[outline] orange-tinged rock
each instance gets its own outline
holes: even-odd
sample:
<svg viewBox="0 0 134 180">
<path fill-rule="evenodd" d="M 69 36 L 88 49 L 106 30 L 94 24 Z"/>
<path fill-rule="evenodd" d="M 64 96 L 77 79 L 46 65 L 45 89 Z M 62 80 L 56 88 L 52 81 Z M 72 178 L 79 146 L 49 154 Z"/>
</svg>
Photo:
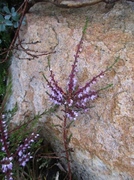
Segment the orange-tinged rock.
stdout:
<svg viewBox="0 0 134 180">
<path fill-rule="evenodd" d="M 37 55 L 44 52 L 55 52 L 48 55 L 33 58 L 24 51 L 14 51 L 11 68 L 12 77 L 13 91 L 6 108 L 12 108 L 17 101 L 18 106 L 18 110 L 13 119 L 13 123 L 17 123 L 24 120 L 26 113 L 30 116 L 39 112 L 43 112 L 45 109 L 50 107 L 50 102 L 46 93 L 47 85 L 42 75 L 42 71 L 48 79 L 49 78 L 48 63 L 48 58 L 55 74 L 55 78 L 59 81 L 59 85 L 65 90 L 72 63 L 73 63 L 77 45 L 81 37 L 84 24 L 87 16 L 89 18 L 89 22 L 85 37 L 83 41 L 83 47 L 79 57 L 77 78 L 81 86 L 83 85 L 93 77 L 112 64 L 118 56 L 120 61 L 93 87 L 98 89 L 103 87 L 110 83 L 113 83 L 113 87 L 101 92 L 98 99 L 91 103 L 92 108 L 86 113 L 81 113 L 69 129 L 69 134 L 72 133 L 72 137 L 69 146 L 73 148 L 72 157 L 72 170 L 76 173 L 79 180 L 130 180 L 134 180 L 134 43 L 134 12 L 129 4 L 121 4 L 119 1 L 109 12 L 105 12 L 103 3 L 95 6 L 78 9 L 66 9 L 58 8 L 54 6 L 40 3 L 34 6 L 26 16 L 27 22 L 26 28 L 22 26 L 20 33 L 20 38 L 23 39 L 23 46 L 28 49 L 35 51 L 33 54 Z M 52 114 L 51 116 L 44 116 L 40 119 L 39 126 L 42 126 L 44 138 L 50 141 L 55 149 L 60 155 L 63 149 L 62 142 L 62 129 L 58 126 L 53 125 L 62 125 L 62 121 Z M 59 111 L 55 113 L 62 117 L 63 112 Z"/>
</svg>

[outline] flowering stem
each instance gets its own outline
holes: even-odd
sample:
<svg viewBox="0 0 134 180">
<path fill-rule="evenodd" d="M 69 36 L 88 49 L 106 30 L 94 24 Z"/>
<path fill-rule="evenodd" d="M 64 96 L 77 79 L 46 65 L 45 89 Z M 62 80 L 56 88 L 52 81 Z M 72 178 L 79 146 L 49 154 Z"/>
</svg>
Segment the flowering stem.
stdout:
<svg viewBox="0 0 134 180">
<path fill-rule="evenodd" d="M 106 73 L 108 71 L 118 62 L 119 58 L 118 56 L 113 63 L 113 64 L 108 67 L 107 68 L 105 71 Z"/>
<path fill-rule="evenodd" d="M 113 86 L 113 84 L 109 84 L 103 88 L 100 89 L 96 92 L 99 92 L 103 90 L 107 89 Z"/>
<path fill-rule="evenodd" d="M 100 91 L 104 90 L 112 86 L 112 84 L 110 84 L 98 90 L 92 90 L 92 85 L 97 83 L 98 79 L 103 78 L 106 72 L 110 70 L 115 64 L 118 60 L 118 57 L 112 65 L 108 67 L 103 71 L 101 71 L 98 75 L 94 76 L 91 80 L 81 87 L 80 88 L 79 83 L 77 80 L 76 76 L 77 70 L 78 72 L 77 66 L 79 55 L 79 54 L 82 50 L 82 47 L 83 39 L 87 28 L 88 18 L 82 32 L 82 36 L 77 46 L 77 49 L 74 58 L 74 62 L 73 62 L 70 74 L 68 78 L 67 86 L 65 92 L 62 87 L 60 87 L 58 83 L 55 79 L 55 75 L 53 71 L 50 67 L 50 63 L 48 66 L 49 66 L 50 76 L 50 80 L 48 79 L 43 75 L 45 79 L 50 90 L 51 90 L 50 93 L 46 92 L 54 104 L 58 106 L 63 105 L 65 110 L 61 110 L 64 112 L 63 123 L 63 133 L 63 141 L 65 152 L 67 162 L 68 172 L 68 180 L 72 180 L 71 166 L 70 159 L 71 159 L 70 155 L 69 148 L 68 128 L 67 119 L 74 120 L 75 120 L 78 115 L 79 111 L 81 111 L 86 112 L 91 106 L 90 107 L 90 102 L 97 98 Z M 63 119 L 59 117 L 60 121 L 61 120 Z"/>
<path fill-rule="evenodd" d="M 69 151 L 67 137 L 67 117 L 65 113 L 63 124 L 63 136 L 64 146 L 66 157 L 68 169 L 68 177 L 69 179 L 67 180 L 71 180 L 72 179 L 72 175 L 71 171 L 70 162 Z M 66 113 L 66 108 L 67 108 L 65 104 L 65 111 Z"/>
<path fill-rule="evenodd" d="M 3 149 L 4 147 L 4 152 L 6 153 L 9 158 L 11 154 L 10 153 L 8 147 L 8 140 L 7 142 L 8 136 L 8 131 L 7 127 L 6 122 L 2 117 L 2 114 L 0 114 L 0 130 L 1 136 L 0 137 L 2 144 Z"/>
</svg>

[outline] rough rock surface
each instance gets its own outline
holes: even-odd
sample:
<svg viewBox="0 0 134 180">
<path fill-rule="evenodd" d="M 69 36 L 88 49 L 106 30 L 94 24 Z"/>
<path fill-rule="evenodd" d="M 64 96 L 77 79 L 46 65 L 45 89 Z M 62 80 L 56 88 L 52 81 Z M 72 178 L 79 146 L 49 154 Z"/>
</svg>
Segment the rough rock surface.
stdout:
<svg viewBox="0 0 134 180">
<path fill-rule="evenodd" d="M 74 58 L 76 47 L 81 37 L 83 27 L 87 16 L 89 19 L 89 23 L 83 43 L 83 47 L 78 64 L 78 79 L 81 85 L 103 70 L 114 62 L 115 58 L 120 57 L 119 61 L 112 70 L 108 72 L 104 78 L 98 81 L 97 88 L 103 87 L 109 83 L 113 83 L 113 87 L 101 92 L 99 98 L 92 102 L 93 107 L 85 114 L 80 114 L 77 119 L 70 128 L 72 135 L 70 146 L 74 151 L 72 154 L 73 164 L 72 164 L 74 172 L 76 172 L 79 180 L 134 180 L 134 23 L 134 11 L 130 5 L 118 2 L 113 9 L 107 11 L 104 7 L 103 3 L 94 6 L 77 9 L 66 9 L 58 8 L 52 5 L 43 3 L 39 3 L 34 6 L 26 16 L 27 22 L 26 26 L 21 28 L 20 35 L 24 48 L 32 50 L 26 52 L 38 55 L 42 52 L 49 52 L 56 51 L 46 56 L 32 57 L 21 48 L 15 51 L 12 59 L 12 63 L 11 67 L 13 91 L 6 108 L 12 108 L 17 101 L 19 108 L 13 120 L 14 123 L 19 123 L 19 121 L 23 121 L 26 116 L 31 116 L 39 112 L 43 112 L 45 109 L 50 107 L 50 102 L 46 93 L 47 85 L 41 73 L 44 72 L 45 76 L 49 77 L 48 63 L 49 58 L 51 66 L 55 73 L 55 77 L 59 82 L 60 86 L 65 88 Z M 46 139 L 50 140 L 57 152 L 61 152 L 63 148 L 62 145 L 62 129 L 57 126 L 51 126 L 63 123 L 54 115 L 51 116 L 44 116 L 40 119 L 40 123 L 43 129 L 43 134 Z M 62 116 L 61 111 L 55 113 Z"/>
</svg>

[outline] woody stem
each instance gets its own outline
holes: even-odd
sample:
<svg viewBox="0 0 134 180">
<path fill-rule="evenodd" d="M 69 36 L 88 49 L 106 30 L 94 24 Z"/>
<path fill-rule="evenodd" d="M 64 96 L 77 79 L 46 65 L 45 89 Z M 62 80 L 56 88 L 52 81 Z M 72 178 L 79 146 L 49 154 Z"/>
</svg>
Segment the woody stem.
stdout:
<svg viewBox="0 0 134 180">
<path fill-rule="evenodd" d="M 67 118 L 66 113 L 64 117 L 63 128 L 63 136 L 64 146 L 67 163 L 68 169 L 68 180 L 72 180 L 72 176 L 70 162 L 69 151 L 67 137 Z M 66 111 L 66 105 L 65 107 L 65 113 Z"/>
</svg>

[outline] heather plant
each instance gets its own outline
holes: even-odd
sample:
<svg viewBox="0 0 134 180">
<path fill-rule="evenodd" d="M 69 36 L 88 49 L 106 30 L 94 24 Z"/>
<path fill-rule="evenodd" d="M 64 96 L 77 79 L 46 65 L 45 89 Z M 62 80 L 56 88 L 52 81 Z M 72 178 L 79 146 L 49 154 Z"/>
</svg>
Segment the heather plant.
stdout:
<svg viewBox="0 0 134 180">
<path fill-rule="evenodd" d="M 30 163 L 33 159 L 39 160 L 37 159 L 43 159 L 43 157 L 36 158 L 37 150 L 38 152 L 41 147 L 41 145 L 43 141 L 43 138 L 39 137 L 38 133 L 36 133 L 36 128 L 35 128 L 39 119 L 40 118 L 44 115 L 49 115 L 55 112 L 58 106 L 54 106 L 49 109 L 48 109 L 41 113 L 39 113 L 32 118 L 28 117 L 24 122 L 19 124 L 18 126 L 12 127 L 11 121 L 18 109 L 17 104 L 16 104 L 12 110 L 6 111 L 0 116 L 0 155 L 1 169 L 0 173 L 2 173 L 1 178 L 4 174 L 5 179 L 9 180 L 16 179 L 20 179 L 20 177 L 24 178 L 29 178 L 29 179 L 35 176 L 37 177 L 36 174 L 38 174 L 38 168 L 36 168 L 36 173 L 33 166 L 35 166 Z M 47 163 L 48 160 L 43 160 L 41 165 L 41 160 L 39 167 L 40 171 L 42 170 L 45 165 L 43 167 L 43 163 Z M 34 169 L 31 171 L 32 167 Z M 32 178 L 35 179 L 37 178 Z M 39 132 L 39 128 L 38 131 Z"/>
<path fill-rule="evenodd" d="M 68 135 L 68 127 L 69 129 L 71 123 L 68 126 L 67 122 L 68 118 L 72 123 L 73 120 L 76 120 L 79 115 L 80 112 L 87 112 L 88 110 L 91 106 L 91 102 L 97 98 L 99 94 L 99 92 L 112 86 L 112 84 L 107 85 L 106 87 L 102 87 L 101 89 L 93 90 L 92 91 L 92 86 L 97 83 L 97 81 L 101 78 L 103 78 L 107 71 L 109 71 L 117 61 L 117 58 L 114 62 L 114 63 L 103 71 L 102 71 L 97 75 L 90 80 L 84 85 L 81 87 L 76 76 L 78 70 L 77 67 L 78 60 L 82 47 L 84 35 L 86 31 L 87 25 L 87 21 L 86 23 L 82 33 L 82 36 L 77 47 L 76 53 L 74 57 L 74 61 L 72 67 L 71 72 L 69 76 L 66 88 L 63 88 L 59 86 L 57 81 L 55 79 L 55 75 L 53 71 L 50 66 L 50 62 L 49 64 L 49 68 L 50 74 L 49 80 L 45 75 L 43 75 L 47 83 L 48 87 L 50 91 L 45 93 L 49 94 L 48 95 L 53 104 L 58 105 L 56 106 L 61 106 L 63 107 L 62 111 L 64 112 L 63 118 L 58 116 L 59 119 L 63 121 L 63 125 L 62 129 L 63 133 L 63 137 L 65 152 L 66 157 L 67 161 L 68 171 L 68 179 L 71 180 L 72 178 L 71 172 L 70 157 L 70 153 L 71 149 L 69 149 L 69 140 L 72 135 L 71 134 L 69 138 Z"/>
<path fill-rule="evenodd" d="M 15 162 L 17 162 L 19 166 L 25 167 L 27 162 L 32 158 L 32 157 L 31 153 L 29 149 L 30 149 L 32 144 L 36 141 L 39 135 L 39 134 L 32 132 L 34 133 L 29 134 L 29 136 L 25 138 L 22 142 L 19 143 L 15 151 L 11 151 L 13 144 L 10 144 L 9 137 L 9 133 L 6 120 L 5 119 L 5 115 L 2 115 L 2 119 L 0 119 L 0 127 L 1 135 L 0 139 L 1 145 L 1 151 L 3 152 L 2 156 L 3 156 L 1 160 L 1 166 L 2 173 L 6 174 L 5 175 L 5 179 L 10 180 L 14 179 L 13 178 L 13 167 Z"/>
<path fill-rule="evenodd" d="M 34 132 L 33 128 L 31 129 L 30 127 L 34 127 L 36 124 L 38 120 L 42 115 L 42 114 L 47 112 L 49 111 L 45 111 L 41 114 L 39 114 L 35 115 L 32 119 L 26 119 L 25 122 L 21 123 L 17 126 L 13 128 L 10 122 L 12 118 L 15 114 L 18 109 L 16 104 L 13 109 L 6 112 L 6 110 L 2 116 L 1 114 L 0 123 L 0 157 L 1 167 L 1 171 L 4 175 L 5 179 L 9 180 L 12 179 L 17 176 L 16 173 L 21 172 L 24 167 L 26 167 L 27 162 L 31 159 L 32 159 L 35 149 L 38 149 L 43 139 L 42 138 L 38 138 L 39 134 Z"/>
</svg>

